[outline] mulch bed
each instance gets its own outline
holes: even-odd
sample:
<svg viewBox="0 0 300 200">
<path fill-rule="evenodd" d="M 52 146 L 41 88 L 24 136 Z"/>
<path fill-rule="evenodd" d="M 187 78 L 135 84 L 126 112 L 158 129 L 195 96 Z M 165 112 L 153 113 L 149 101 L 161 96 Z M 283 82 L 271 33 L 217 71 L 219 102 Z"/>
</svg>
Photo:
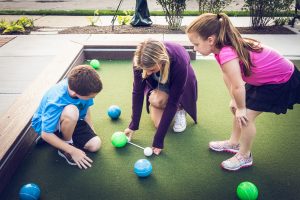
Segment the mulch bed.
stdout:
<svg viewBox="0 0 300 200">
<path fill-rule="evenodd" d="M 93 26 L 77 27 L 73 27 L 67 28 L 59 32 L 59 34 L 158 34 L 156 33 L 165 34 L 183 34 L 186 27 L 182 26 L 180 30 L 169 30 L 167 25 L 153 25 L 149 27 L 133 27 L 130 25 L 116 25 L 115 27 L 114 25 L 114 30 L 112 30 L 112 26 Z M 254 30 L 250 27 L 237 27 L 241 34 L 295 34 L 294 32 L 282 26 L 270 26 L 262 29 L 256 30 Z"/>
<path fill-rule="evenodd" d="M 14 39 L 16 36 L 12 36 L 8 37 L 0 37 L 0 47 L 1 47 L 6 44 L 10 41 Z"/>
</svg>

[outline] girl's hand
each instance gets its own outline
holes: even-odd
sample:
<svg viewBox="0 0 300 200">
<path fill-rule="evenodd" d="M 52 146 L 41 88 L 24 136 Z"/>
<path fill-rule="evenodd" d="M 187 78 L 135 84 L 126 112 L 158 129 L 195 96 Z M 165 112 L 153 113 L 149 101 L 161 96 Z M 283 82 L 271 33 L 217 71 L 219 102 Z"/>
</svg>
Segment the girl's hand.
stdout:
<svg viewBox="0 0 300 200">
<path fill-rule="evenodd" d="M 239 109 L 237 108 L 235 112 L 235 117 L 238 123 L 240 128 L 242 128 L 242 126 L 247 126 L 248 119 L 246 115 L 247 114 L 246 112 L 246 108 Z"/>
<path fill-rule="evenodd" d="M 231 99 L 230 104 L 229 102 L 230 111 L 231 111 L 233 115 L 235 115 L 237 108 L 236 103 L 234 99 Z"/>
<path fill-rule="evenodd" d="M 128 128 L 127 127 L 124 131 L 124 132 L 128 139 L 128 141 L 131 141 L 132 136 L 134 132 L 134 131 Z"/>
<path fill-rule="evenodd" d="M 162 149 L 154 147 L 152 147 L 153 152 L 155 155 L 159 155 L 161 153 Z"/>
</svg>

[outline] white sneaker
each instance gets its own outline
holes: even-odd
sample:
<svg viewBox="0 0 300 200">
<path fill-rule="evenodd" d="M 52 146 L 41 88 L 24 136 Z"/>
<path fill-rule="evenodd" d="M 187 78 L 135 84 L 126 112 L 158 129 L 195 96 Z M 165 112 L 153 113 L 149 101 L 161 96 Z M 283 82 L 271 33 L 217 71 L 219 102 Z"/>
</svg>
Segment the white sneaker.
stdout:
<svg viewBox="0 0 300 200">
<path fill-rule="evenodd" d="M 182 108 L 182 110 L 178 110 L 175 115 L 174 119 L 175 119 L 173 128 L 174 132 L 183 132 L 186 128 L 186 117 L 185 112 Z"/>
</svg>

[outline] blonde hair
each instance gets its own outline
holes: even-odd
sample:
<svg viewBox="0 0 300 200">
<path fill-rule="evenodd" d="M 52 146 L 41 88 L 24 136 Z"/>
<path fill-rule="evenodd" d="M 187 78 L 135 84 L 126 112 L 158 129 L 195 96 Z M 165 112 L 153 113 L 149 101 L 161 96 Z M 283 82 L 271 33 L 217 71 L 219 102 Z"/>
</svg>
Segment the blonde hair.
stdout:
<svg viewBox="0 0 300 200">
<path fill-rule="evenodd" d="M 243 71 L 246 77 L 251 75 L 251 68 L 252 64 L 249 51 L 259 52 L 263 51 L 259 41 L 253 39 L 247 38 L 242 38 L 239 32 L 231 23 L 229 18 L 226 14 L 222 13 L 218 14 L 206 13 L 199 16 L 193 21 L 191 23 L 187 28 L 185 33 L 190 33 L 197 32 L 202 39 L 206 40 L 209 36 L 215 35 L 217 39 L 216 40 L 216 48 L 220 49 L 225 46 L 231 46 L 235 49 L 237 53 L 239 58 L 243 65 Z"/>
<path fill-rule="evenodd" d="M 154 40 L 149 39 L 145 41 L 140 43 L 137 48 L 134 54 L 134 59 L 133 57 L 135 68 L 138 69 L 142 69 L 143 71 L 142 76 L 144 79 L 147 78 L 146 69 L 153 67 L 155 65 L 159 65 L 161 66 L 160 70 L 160 74 L 161 78 L 159 82 L 165 84 L 168 80 L 169 71 L 170 65 L 170 59 L 165 46 L 163 43 L 155 40 Z"/>
</svg>

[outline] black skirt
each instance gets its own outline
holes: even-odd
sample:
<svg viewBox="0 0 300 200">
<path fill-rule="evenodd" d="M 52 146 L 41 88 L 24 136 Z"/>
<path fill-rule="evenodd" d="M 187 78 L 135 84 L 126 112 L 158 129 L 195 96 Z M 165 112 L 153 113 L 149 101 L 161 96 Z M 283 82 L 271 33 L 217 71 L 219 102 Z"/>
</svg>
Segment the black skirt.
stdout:
<svg viewBox="0 0 300 200">
<path fill-rule="evenodd" d="M 246 107 L 252 110 L 264 112 L 272 112 L 278 114 L 285 114 L 287 111 L 287 109 L 293 109 L 293 104 L 300 104 L 300 73 L 296 66 L 295 69 L 290 79 L 286 83 L 278 84 L 272 84 L 259 86 L 255 86 L 248 84 L 245 85 L 246 91 Z"/>
</svg>

